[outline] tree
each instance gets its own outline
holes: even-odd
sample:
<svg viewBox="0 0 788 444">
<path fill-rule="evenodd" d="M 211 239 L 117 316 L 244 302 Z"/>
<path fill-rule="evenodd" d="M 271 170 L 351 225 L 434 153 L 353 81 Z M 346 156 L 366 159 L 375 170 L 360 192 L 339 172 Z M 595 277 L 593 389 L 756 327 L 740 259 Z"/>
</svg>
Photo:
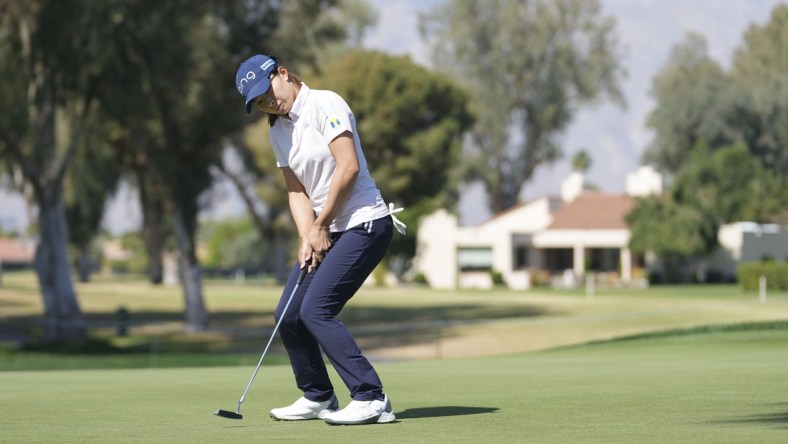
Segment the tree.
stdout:
<svg viewBox="0 0 788 444">
<path fill-rule="evenodd" d="M 369 4 L 366 0 L 341 0 L 341 9 L 343 17 L 343 22 L 348 23 L 349 32 L 347 33 L 348 37 L 347 44 L 353 47 L 357 48 L 361 47 L 364 35 L 368 29 L 376 24 L 378 20 L 378 16 L 375 11 L 373 6 Z"/>
<path fill-rule="evenodd" d="M 80 144 L 75 153 L 72 167 L 67 171 L 65 185 L 66 216 L 69 242 L 77 252 L 77 269 L 80 282 L 88 282 L 93 263 L 90 247 L 95 236 L 99 233 L 107 198 L 115 189 L 119 180 L 120 168 L 114 152 L 107 142 L 103 132 L 93 129 L 88 131 L 84 143 Z"/>
<path fill-rule="evenodd" d="M 572 170 L 580 172 L 586 172 L 590 167 L 592 163 L 592 159 L 590 155 L 586 150 L 582 149 L 575 154 L 572 158 Z"/>
<path fill-rule="evenodd" d="M 784 181 L 788 180 L 788 84 L 785 73 L 788 72 L 788 61 L 785 56 L 785 49 L 788 45 L 788 5 L 778 5 L 773 10 L 769 22 L 762 26 L 752 25 L 744 36 L 744 44 L 735 51 L 731 75 L 742 90 L 747 92 L 747 98 L 735 115 L 740 137 L 760 162 L 778 178 Z"/>
<path fill-rule="evenodd" d="M 337 1 L 261 2 L 211 2 L 206 0 L 155 2 L 124 0 L 84 2 L 74 0 L 19 2 L 4 0 L 0 2 L 0 66 L 3 113 L 0 117 L 0 156 L 11 159 L 33 189 L 38 207 L 40 238 L 36 259 L 48 324 L 47 339 L 64 339 L 85 336 L 85 327 L 70 278 L 62 188 L 63 180 L 76 150 L 86 137 L 86 123 L 100 107 L 102 125 L 115 125 L 109 141 L 121 158 L 132 159 L 146 195 L 156 204 L 142 208 L 160 208 L 167 216 L 179 245 L 188 330 L 200 330 L 208 323 L 202 296 L 201 279 L 194 241 L 201 195 L 212 183 L 211 165 L 216 164 L 225 138 L 244 127 L 241 101 L 234 87 L 235 66 L 263 42 L 298 48 L 292 58 L 314 62 L 316 47 L 344 31 L 334 20 L 319 20 Z M 163 217 L 145 218 L 160 223 Z"/>
<path fill-rule="evenodd" d="M 744 36 L 744 43 L 736 50 L 730 71 L 726 72 L 708 56 L 705 41 L 698 35 L 689 35 L 685 42 L 675 47 L 667 64 L 654 79 L 652 93 L 658 104 L 649 116 L 648 125 L 655 130 L 655 138 L 646 155 L 646 160 L 673 174 L 680 174 L 681 170 L 690 166 L 691 148 L 703 142 L 711 153 L 737 143 L 743 146 L 778 182 L 774 195 L 780 203 L 765 219 L 782 223 L 788 222 L 788 173 L 788 85 L 785 81 L 785 73 L 788 68 L 783 51 L 788 42 L 788 5 L 779 5 L 773 10 L 770 21 L 764 25 L 752 25 Z"/>
<path fill-rule="evenodd" d="M 742 144 L 725 147 L 712 151 L 704 144 L 699 144 L 691 151 L 688 164 L 676 177 L 670 188 L 673 199 L 677 202 L 700 211 L 715 227 L 715 231 L 708 247 L 707 252 L 717 245 L 716 238 L 716 230 L 721 224 L 744 220 L 765 223 L 780 206 L 776 180 Z"/>
<path fill-rule="evenodd" d="M 645 155 L 645 160 L 654 164 L 663 171 L 677 173 L 687 162 L 692 147 L 702 141 L 714 148 L 731 143 L 735 140 L 728 116 L 733 105 L 741 97 L 736 87 L 718 64 L 709 57 L 704 37 L 694 34 L 688 34 L 686 41 L 674 47 L 667 63 L 654 78 L 651 93 L 658 103 L 648 117 L 647 125 L 655 131 L 655 136 Z"/>
<path fill-rule="evenodd" d="M 238 120 L 241 124 L 250 123 L 241 130 L 225 139 L 224 149 L 239 161 L 235 166 L 220 162 L 214 165 L 218 171 L 232 182 L 246 203 L 249 214 L 261 237 L 274 250 L 265 257 L 267 268 L 272 269 L 280 281 L 286 280 L 290 273 L 291 251 L 289 244 L 295 231 L 293 226 L 281 177 L 268 144 L 267 125 L 256 120 L 262 115 L 253 112 L 253 121 L 241 116 Z M 234 52 L 247 56 L 253 53 L 266 52 L 277 57 L 293 71 L 297 71 L 301 68 L 319 72 L 322 61 L 329 59 L 326 54 L 336 54 L 340 50 L 336 47 L 350 36 L 362 33 L 375 19 L 367 6 L 362 2 L 354 0 L 302 2 L 285 2 L 281 11 L 277 12 L 276 26 L 269 37 L 261 36 L 251 39 L 249 31 L 236 27 L 230 39 L 230 47 L 239 47 Z M 259 41 L 267 43 L 261 47 L 249 46 Z M 268 13 L 265 17 L 274 17 L 274 13 Z M 245 16 L 236 12 L 230 15 Z M 266 30 L 257 29 L 258 34 Z M 234 8 L 240 8 L 236 1 Z"/>
<path fill-rule="evenodd" d="M 738 133 L 750 151 L 774 176 L 778 182 L 778 199 L 781 205 L 769 218 L 774 221 L 783 225 L 788 225 L 788 104 L 788 86 L 785 81 L 785 73 L 788 67 L 784 54 L 784 49 L 788 43 L 788 5 L 778 5 L 772 12 L 770 21 L 762 26 L 752 25 L 744 37 L 744 45 L 735 52 L 732 75 L 741 90 L 748 92 L 747 101 L 733 113 L 732 120 L 737 123 Z"/>
<path fill-rule="evenodd" d="M 553 162 L 562 154 L 557 138 L 570 122 L 576 110 L 584 104 L 606 97 L 622 102 L 618 84 L 622 71 L 617 60 L 617 44 L 614 34 L 614 18 L 601 14 L 598 0 L 499 0 L 484 2 L 450 0 L 421 17 L 422 34 L 432 42 L 434 66 L 450 73 L 468 88 L 476 118 L 466 156 L 467 180 L 482 180 L 493 211 L 497 212 L 515 204 L 523 187 L 540 165 Z"/>
<path fill-rule="evenodd" d="M 239 161 L 234 166 L 224 162 L 218 166 L 221 172 L 230 179 L 242 197 L 259 236 L 272 250 L 266 257 L 265 267 L 272 270 L 279 282 L 285 282 L 291 271 L 290 265 L 295 259 L 296 237 L 297 233 L 290 214 L 286 188 L 268 140 L 268 125 L 265 121 L 245 127 L 244 132 L 233 139 L 229 152 L 236 154 Z"/>
<path fill-rule="evenodd" d="M 710 222 L 701 212 L 690 206 L 677 203 L 668 195 L 639 198 L 636 207 L 627 215 L 627 221 L 630 227 L 630 237 L 629 248 L 636 253 L 654 252 L 663 260 L 666 282 L 678 282 L 680 278 L 680 269 L 685 258 L 705 253 L 709 250 L 710 240 L 716 238 L 716 225 Z"/>
<path fill-rule="evenodd" d="M 458 177 L 455 173 L 459 162 L 462 136 L 472 122 L 467 106 L 467 95 L 459 85 L 442 75 L 431 72 L 415 64 L 407 57 L 394 57 L 377 52 L 354 50 L 325 67 L 323 76 L 313 83 L 316 87 L 333 90 L 345 98 L 354 113 L 368 166 L 384 198 L 389 202 L 406 207 L 407 211 L 399 215 L 412 233 L 416 230 L 419 217 L 440 207 L 456 205 Z M 415 254 L 415 238 L 396 236 L 390 249 L 391 253 L 411 257 Z"/>
<path fill-rule="evenodd" d="M 71 269 L 67 255 L 67 233 L 63 197 L 63 181 L 74 154 L 85 134 L 86 124 L 94 110 L 109 59 L 104 45 L 111 31 L 110 2 L 49 1 L 41 0 L 28 2 L 0 1 L 0 103 L 0 156 L 12 160 L 32 189 L 38 215 L 38 242 L 34 264 L 42 293 L 46 321 L 44 340 L 51 342 L 85 338 L 86 327 L 71 279 Z"/>
<path fill-rule="evenodd" d="M 244 217 L 235 219 L 205 223 L 201 224 L 200 235 L 204 240 L 207 251 L 206 266 L 224 269 L 246 269 L 253 268 L 258 270 L 266 266 L 267 255 L 261 255 L 259 251 L 266 251 L 270 248 L 263 242 L 249 217 Z"/>
<path fill-rule="evenodd" d="M 777 183 L 768 171 L 741 145 L 730 146 L 713 151 L 700 142 L 691 152 L 686 167 L 681 170 L 666 193 L 662 196 L 639 199 L 637 205 L 627 217 L 630 228 L 630 248 L 637 253 L 653 252 L 664 260 L 667 282 L 676 282 L 679 278 L 678 270 L 683 260 L 689 257 L 710 254 L 718 245 L 717 235 L 721 224 L 743 220 L 763 222 L 780 207 Z"/>
<path fill-rule="evenodd" d="M 156 286 L 162 284 L 164 275 L 163 256 L 167 235 L 172 231 L 167 225 L 162 187 L 160 183 L 152 179 L 152 175 L 148 167 L 146 156 L 131 152 L 131 163 L 126 164 L 132 172 L 139 192 L 142 217 L 142 232 L 147 258 L 147 273 L 149 281 Z M 128 149 L 121 149 L 121 152 L 128 152 Z"/>
<path fill-rule="evenodd" d="M 654 79 L 652 93 L 658 104 L 649 117 L 648 123 L 657 133 L 646 157 L 667 171 L 676 172 L 684 165 L 689 149 L 704 140 L 712 150 L 735 143 L 742 143 L 764 166 L 780 179 L 788 176 L 788 89 L 784 75 L 788 68 L 783 51 L 788 42 L 788 5 L 779 5 L 773 10 L 771 20 L 764 26 L 753 25 L 744 36 L 744 44 L 735 51 L 732 69 L 727 73 L 709 57 L 705 41 L 701 36 L 690 34 L 684 42 L 673 49 L 669 61 Z"/>
<path fill-rule="evenodd" d="M 330 20 L 318 21 L 337 2 L 329 1 L 313 1 L 280 3 L 185 1 L 172 1 L 163 3 L 127 2 L 117 21 L 116 52 L 122 68 L 117 71 L 117 85 L 140 85 L 140 95 L 124 98 L 119 90 L 102 102 L 109 115 L 127 129 L 127 135 L 118 143 L 131 151 L 145 166 L 145 189 L 156 190 L 178 246 L 180 275 L 185 301 L 187 330 L 200 330 L 206 327 L 209 318 L 203 302 L 201 269 L 196 252 L 197 217 L 201 206 L 201 197 L 211 186 L 214 180 L 213 167 L 220 164 L 222 151 L 228 138 L 241 130 L 249 122 L 243 111 L 242 101 L 234 87 L 235 69 L 243 58 L 266 49 L 255 46 L 264 42 L 282 50 L 281 55 L 311 63 L 320 44 L 342 34 L 342 28 Z"/>
</svg>

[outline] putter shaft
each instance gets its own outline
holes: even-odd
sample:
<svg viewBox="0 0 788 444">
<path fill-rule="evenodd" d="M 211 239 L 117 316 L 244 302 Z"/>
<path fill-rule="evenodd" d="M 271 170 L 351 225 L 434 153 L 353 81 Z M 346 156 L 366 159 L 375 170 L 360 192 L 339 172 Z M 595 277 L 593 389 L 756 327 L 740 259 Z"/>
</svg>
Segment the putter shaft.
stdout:
<svg viewBox="0 0 788 444">
<path fill-rule="evenodd" d="M 294 287 L 283 309 L 282 314 L 279 320 L 275 325 L 274 329 L 253 373 L 242 395 L 237 404 L 237 408 L 235 414 L 239 417 L 234 419 L 241 419 L 242 415 L 240 413 L 241 406 L 258 372 L 272 342 L 277 332 L 287 310 L 298 288 L 304 279 L 308 271 L 309 267 L 310 261 L 307 261 L 301 270 Z M 218 416 L 230 418 L 230 415 L 223 415 L 219 414 L 223 410 L 218 410 L 214 413 Z"/>
</svg>

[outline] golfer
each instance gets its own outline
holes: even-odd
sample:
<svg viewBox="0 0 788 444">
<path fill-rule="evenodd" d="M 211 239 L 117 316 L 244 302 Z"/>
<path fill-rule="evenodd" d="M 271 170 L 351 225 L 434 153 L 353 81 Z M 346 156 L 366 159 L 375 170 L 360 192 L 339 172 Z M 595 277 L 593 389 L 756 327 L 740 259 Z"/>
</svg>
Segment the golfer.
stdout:
<svg viewBox="0 0 788 444">
<path fill-rule="evenodd" d="M 346 102 L 333 91 L 311 89 L 272 56 L 256 55 L 242 62 L 237 72 L 236 87 L 245 100 L 247 114 L 255 106 L 268 115 L 271 144 L 288 190 L 289 204 L 300 239 L 298 262 L 290 275 L 275 315 L 280 324 L 280 334 L 290 359 L 297 386 L 304 395 L 290 406 L 272 409 L 269 416 L 278 420 L 324 419 L 327 423 L 348 425 L 393 422 L 395 416 L 378 374 L 360 350 L 355 341 L 337 315 L 383 258 L 392 239 L 393 225 L 404 234 L 404 226 L 391 214 L 397 211 L 386 204 L 368 170 L 353 114 Z M 321 348 L 349 390 L 351 402 L 341 410 L 321 354 Z M 284 309 L 287 297 L 294 287 L 301 267 L 309 266 L 309 273 L 298 288 L 286 313 Z"/>
</svg>

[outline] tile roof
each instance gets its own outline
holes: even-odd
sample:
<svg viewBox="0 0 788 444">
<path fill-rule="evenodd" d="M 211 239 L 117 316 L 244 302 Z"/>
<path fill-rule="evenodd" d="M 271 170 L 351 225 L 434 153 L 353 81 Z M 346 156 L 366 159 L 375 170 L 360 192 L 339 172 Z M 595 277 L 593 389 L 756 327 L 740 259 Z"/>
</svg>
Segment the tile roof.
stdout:
<svg viewBox="0 0 788 444">
<path fill-rule="evenodd" d="M 609 194 L 589 192 L 582 194 L 559 210 L 553 217 L 553 221 L 546 229 L 629 229 L 624 216 L 635 206 L 635 199 L 629 196 L 621 194 Z"/>
<path fill-rule="evenodd" d="M 14 263 L 27 264 L 32 263 L 35 255 L 35 246 L 30 242 L 24 242 L 16 239 L 4 238 L 0 238 L 0 261 L 7 263 Z"/>
<path fill-rule="evenodd" d="M 508 215 L 543 198 L 547 199 L 549 202 L 549 209 L 550 213 L 554 213 L 563 205 L 561 197 L 548 195 L 541 198 L 538 198 L 516 204 L 511 207 L 494 214 L 490 218 L 479 223 L 478 225 L 483 225 Z"/>
</svg>

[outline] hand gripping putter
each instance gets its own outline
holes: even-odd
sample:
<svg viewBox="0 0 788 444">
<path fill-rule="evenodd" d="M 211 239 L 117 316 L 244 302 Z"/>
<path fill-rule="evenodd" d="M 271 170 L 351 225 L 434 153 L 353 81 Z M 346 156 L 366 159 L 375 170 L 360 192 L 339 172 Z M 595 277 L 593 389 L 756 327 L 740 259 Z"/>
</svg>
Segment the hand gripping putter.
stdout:
<svg viewBox="0 0 788 444">
<path fill-rule="evenodd" d="M 243 394 L 237 404 L 237 408 L 235 412 L 220 409 L 215 411 L 214 414 L 220 417 L 231 419 L 241 419 L 244 417 L 240 413 L 241 406 L 260 368 L 264 358 L 278 330 L 280 324 L 299 286 L 307 274 L 309 266 L 309 261 L 307 261 L 301 270 L 294 287 L 286 303 L 281 316 L 279 320 L 276 324 L 270 338 L 250 379 Z"/>
</svg>

